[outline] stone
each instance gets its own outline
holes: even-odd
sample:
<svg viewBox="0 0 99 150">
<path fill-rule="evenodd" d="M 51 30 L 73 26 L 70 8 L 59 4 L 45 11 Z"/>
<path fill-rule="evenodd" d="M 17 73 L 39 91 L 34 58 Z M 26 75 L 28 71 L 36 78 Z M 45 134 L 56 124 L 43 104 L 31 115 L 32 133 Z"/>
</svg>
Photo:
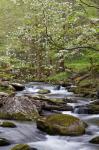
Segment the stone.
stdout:
<svg viewBox="0 0 99 150">
<path fill-rule="evenodd" d="M 3 127 L 11 128 L 15 128 L 17 126 L 12 122 L 5 121 L 1 123 L 0 126 Z"/>
<path fill-rule="evenodd" d="M 54 135 L 60 135 L 75 136 L 81 135 L 85 133 L 85 127 L 86 129 L 85 123 L 76 117 L 70 115 L 60 114 L 53 114 L 55 115 L 46 116 L 48 117 L 43 117 L 37 120 L 37 128 L 43 131 L 44 131 L 49 134 Z"/>
<path fill-rule="evenodd" d="M 21 84 L 17 83 L 11 83 L 11 84 L 14 88 L 16 91 L 21 91 L 25 89 L 25 86 Z"/>
<path fill-rule="evenodd" d="M 50 90 L 44 89 L 42 89 L 37 92 L 40 94 L 46 94 L 50 93 Z"/>
<path fill-rule="evenodd" d="M 5 146 L 10 145 L 10 143 L 7 139 L 3 138 L 0 138 L 0 146 Z"/>
<path fill-rule="evenodd" d="M 97 136 L 93 138 L 88 142 L 95 144 L 99 144 L 99 136 Z"/>
<path fill-rule="evenodd" d="M 11 149 L 12 150 L 38 150 L 35 148 L 31 148 L 29 145 L 25 144 L 18 144 Z"/>
</svg>

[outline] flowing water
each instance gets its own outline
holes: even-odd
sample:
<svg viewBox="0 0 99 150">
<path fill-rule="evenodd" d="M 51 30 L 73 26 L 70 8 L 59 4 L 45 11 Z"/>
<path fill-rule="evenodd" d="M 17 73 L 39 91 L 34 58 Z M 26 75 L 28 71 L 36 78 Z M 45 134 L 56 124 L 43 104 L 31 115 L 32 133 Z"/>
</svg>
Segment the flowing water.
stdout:
<svg viewBox="0 0 99 150">
<path fill-rule="evenodd" d="M 86 99 L 79 97 L 74 97 L 76 96 L 72 93 L 68 92 L 65 88 L 47 84 L 34 82 L 35 83 L 32 83 L 26 84 L 26 88 L 24 91 L 20 92 L 17 93 L 17 97 L 18 96 L 26 94 L 30 94 L 37 95 L 37 93 L 39 90 L 40 89 L 47 89 L 51 91 L 51 93 L 45 95 L 49 98 L 67 98 L 65 97 L 71 98 L 69 97 L 77 99 L 77 102 L 73 103 L 68 103 L 68 105 L 70 105 L 74 108 L 74 112 L 68 111 L 61 112 L 64 114 L 70 114 L 78 117 L 83 120 L 89 125 L 86 131 L 86 134 L 85 134 L 81 136 L 74 137 L 68 136 L 52 136 L 48 135 L 43 132 L 39 131 L 36 127 L 36 124 L 32 122 L 20 122 L 12 121 L 15 122 L 17 126 L 18 127 L 13 129 L 5 128 L 0 127 L 0 137 L 3 137 L 11 141 L 12 145 L 4 147 L 0 147 L 0 150 L 11 150 L 11 146 L 12 148 L 15 144 L 22 143 L 26 143 L 30 145 L 30 146 L 38 149 L 39 150 L 82 150 L 99 150 L 99 146 L 94 144 L 90 144 L 88 141 L 95 136 L 99 135 L 99 115 L 89 115 L 84 113 L 83 109 L 81 114 L 76 113 L 78 112 L 78 107 L 79 105 L 80 107 L 79 109 L 82 108 L 81 106 L 85 106 L 86 104 L 90 103 L 90 99 Z"/>
</svg>

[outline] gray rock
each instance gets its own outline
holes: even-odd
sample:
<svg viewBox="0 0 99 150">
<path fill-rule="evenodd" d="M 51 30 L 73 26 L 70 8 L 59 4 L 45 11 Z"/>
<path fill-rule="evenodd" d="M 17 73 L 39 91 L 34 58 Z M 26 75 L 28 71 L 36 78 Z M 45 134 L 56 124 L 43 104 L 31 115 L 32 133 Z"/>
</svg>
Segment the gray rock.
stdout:
<svg viewBox="0 0 99 150">
<path fill-rule="evenodd" d="M 25 86 L 21 84 L 17 83 L 11 83 L 11 84 L 14 88 L 16 91 L 21 91 L 25 89 Z"/>
</svg>

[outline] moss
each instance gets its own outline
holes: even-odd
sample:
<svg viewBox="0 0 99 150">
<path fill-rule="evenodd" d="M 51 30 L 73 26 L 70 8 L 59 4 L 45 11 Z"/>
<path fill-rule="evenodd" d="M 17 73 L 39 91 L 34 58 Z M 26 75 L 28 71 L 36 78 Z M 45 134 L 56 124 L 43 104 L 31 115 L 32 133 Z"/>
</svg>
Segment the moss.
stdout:
<svg viewBox="0 0 99 150">
<path fill-rule="evenodd" d="M 48 101 L 54 104 L 55 102 L 55 104 L 59 104 L 64 103 L 64 99 L 57 99 L 53 98 L 55 99 L 48 99 Z"/>
<path fill-rule="evenodd" d="M 7 122 L 2 122 L 0 126 L 5 127 L 11 128 L 15 128 L 16 126 L 13 122 L 9 122 L 5 121 Z"/>
<path fill-rule="evenodd" d="M 95 144 L 99 144 L 99 136 L 98 136 L 96 137 L 95 137 L 88 142 Z"/>
<path fill-rule="evenodd" d="M 0 146 L 5 146 L 10 145 L 10 143 L 7 139 L 3 138 L 0 138 Z"/>
<path fill-rule="evenodd" d="M 76 94 L 82 94 L 84 98 L 85 97 L 96 97 L 96 89 L 94 88 L 86 88 L 78 85 L 77 87 L 74 87 L 69 90 L 70 92 L 74 92 Z"/>
<path fill-rule="evenodd" d="M 42 89 L 37 92 L 40 94 L 46 94 L 50 93 L 50 90 L 44 89 Z"/>
<path fill-rule="evenodd" d="M 31 148 L 26 144 L 19 144 L 17 145 L 10 150 L 31 150 Z"/>
<path fill-rule="evenodd" d="M 66 82 L 69 77 L 71 76 L 71 72 L 69 71 L 64 71 L 66 72 L 57 73 L 54 75 L 47 78 L 48 81 L 55 83 L 59 83 L 61 81 L 62 82 Z"/>
<path fill-rule="evenodd" d="M 13 93 L 13 91 L 10 87 L 2 86 L 0 84 L 0 92 L 5 92 L 9 94 Z"/>
<path fill-rule="evenodd" d="M 26 121 L 30 121 L 30 119 L 23 114 L 19 112 L 20 113 L 14 113 L 12 114 L 0 112 L 0 119 L 6 119 L 13 120 Z"/>
<path fill-rule="evenodd" d="M 48 133 L 49 134 L 53 134 L 53 135 L 57 134 L 62 135 L 80 135 L 85 133 L 85 124 L 77 118 L 73 116 L 69 115 L 58 114 L 56 115 L 52 115 L 42 119 L 39 119 L 37 122 L 37 127 L 42 130 Z"/>
<path fill-rule="evenodd" d="M 93 114 L 99 114 L 99 105 L 91 104 L 90 104 L 88 108 L 89 108 L 90 112 Z"/>
</svg>

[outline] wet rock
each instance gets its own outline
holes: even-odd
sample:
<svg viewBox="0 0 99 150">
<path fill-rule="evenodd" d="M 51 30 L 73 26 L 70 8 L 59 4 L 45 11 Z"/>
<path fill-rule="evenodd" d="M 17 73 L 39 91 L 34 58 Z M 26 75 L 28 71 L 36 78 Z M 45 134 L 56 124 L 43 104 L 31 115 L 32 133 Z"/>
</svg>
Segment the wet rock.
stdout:
<svg viewBox="0 0 99 150">
<path fill-rule="evenodd" d="M 61 112 L 56 110 L 48 111 L 47 110 L 43 110 L 41 114 L 41 116 L 47 116 L 55 114 L 61 114 Z"/>
<path fill-rule="evenodd" d="M 70 87 L 71 87 L 72 83 L 63 83 L 62 86 L 67 88 Z"/>
<path fill-rule="evenodd" d="M 7 139 L 3 138 L 0 138 L 0 146 L 5 146 L 10 145 L 10 143 Z"/>
<path fill-rule="evenodd" d="M 99 114 L 99 105 L 91 104 L 88 106 L 89 114 Z"/>
<path fill-rule="evenodd" d="M 55 115 L 46 116 L 48 117 L 40 118 L 37 122 L 37 128 L 42 130 L 43 131 L 47 132 L 48 134 L 55 135 L 63 135 L 76 136 L 81 135 L 85 133 L 85 124 L 79 119 L 75 117 L 70 115 L 58 114 L 53 114 Z"/>
<path fill-rule="evenodd" d="M 98 90 L 96 95 L 99 100 L 99 92 Z"/>
<path fill-rule="evenodd" d="M 95 137 L 88 142 L 95 144 L 99 144 L 99 136 L 98 136 L 96 137 Z"/>
<path fill-rule="evenodd" d="M 67 103 L 77 103 L 77 101 L 78 101 L 76 97 L 71 97 L 73 98 L 66 98 L 65 101 Z"/>
<path fill-rule="evenodd" d="M 61 87 L 62 86 L 58 85 L 53 89 L 56 90 L 60 90 Z"/>
<path fill-rule="evenodd" d="M 38 112 L 41 106 L 40 101 L 36 100 L 36 101 L 31 98 L 31 99 L 25 96 L 10 96 L 8 97 L 7 98 L 4 105 L 3 106 L 2 108 L 1 106 L 0 113 L 0 118 L 4 119 L 8 119 L 6 118 L 10 119 L 11 117 L 16 120 L 18 120 L 19 117 L 19 120 L 27 120 L 36 119 L 39 115 L 39 113 Z"/>
<path fill-rule="evenodd" d="M 46 103 L 44 103 L 44 105 L 42 107 L 43 110 L 54 111 L 52 110 L 65 111 L 72 111 L 73 110 L 72 107 L 65 104 L 63 105 L 50 105 Z"/>
<path fill-rule="evenodd" d="M 89 114 L 89 110 L 87 106 L 76 106 L 74 110 L 75 113 L 82 114 Z"/>
<path fill-rule="evenodd" d="M 17 126 L 12 122 L 4 121 L 6 122 L 2 122 L 0 125 L 1 127 L 14 128 Z"/>
<path fill-rule="evenodd" d="M 90 84 L 85 84 L 87 85 L 79 85 L 75 87 L 71 87 L 69 90 L 69 92 L 73 92 L 73 93 L 82 95 L 83 97 L 94 98 L 95 98 L 97 94 L 96 89 L 95 87 L 90 87 Z"/>
<path fill-rule="evenodd" d="M 91 103 L 84 106 L 76 106 L 74 111 L 76 112 L 74 113 L 83 114 L 99 114 L 99 101 L 97 100 L 93 102 L 91 102 Z"/>
<path fill-rule="evenodd" d="M 11 84 L 14 88 L 16 91 L 21 91 L 25 89 L 25 86 L 21 84 L 17 83 L 11 83 Z"/>
<path fill-rule="evenodd" d="M 19 144 L 17 145 L 10 150 L 38 150 L 35 148 L 31 148 L 29 145 L 25 144 Z"/>
<path fill-rule="evenodd" d="M 31 121 L 31 117 L 30 119 L 31 116 L 29 117 L 25 114 L 20 113 L 22 112 L 15 113 L 1 112 L 0 113 L 0 119 L 14 120 L 25 121 Z"/>
<path fill-rule="evenodd" d="M 50 90 L 44 89 L 42 89 L 37 92 L 40 94 L 46 94 L 50 93 Z"/>
<path fill-rule="evenodd" d="M 9 94 L 4 92 L 0 92 L 0 97 L 5 97 L 9 96 Z"/>
</svg>

